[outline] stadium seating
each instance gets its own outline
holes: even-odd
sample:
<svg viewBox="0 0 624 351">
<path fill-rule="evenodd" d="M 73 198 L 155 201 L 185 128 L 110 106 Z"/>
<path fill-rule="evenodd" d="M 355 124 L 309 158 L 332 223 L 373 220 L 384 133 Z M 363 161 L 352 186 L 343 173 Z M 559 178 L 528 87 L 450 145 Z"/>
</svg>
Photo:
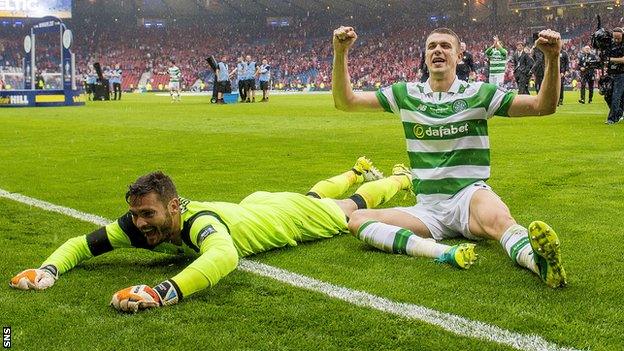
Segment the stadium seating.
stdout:
<svg viewBox="0 0 624 351">
<path fill-rule="evenodd" d="M 123 89 L 136 88 L 144 71 L 152 74 L 152 87 L 156 90 L 161 83 L 166 86 L 168 79 L 166 73 L 168 60 L 175 59 L 183 74 L 183 87 L 190 88 L 198 78 L 210 83 L 213 75 L 203 59 L 210 54 L 217 56 L 227 55 L 230 69 L 234 70 L 237 56 L 250 53 L 258 62 L 266 56 L 272 67 L 273 86 L 295 89 L 309 85 L 331 88 L 331 66 L 332 50 L 328 35 L 334 29 L 327 23 L 318 24 L 308 19 L 299 19 L 293 26 L 282 29 L 258 25 L 249 32 L 224 24 L 216 28 L 191 21 L 157 29 L 139 28 L 135 23 L 123 25 L 105 26 L 93 21 L 69 24 L 75 31 L 77 60 L 80 74 L 85 73 L 89 63 L 98 60 L 105 66 L 120 64 L 124 72 Z M 531 29 L 549 27 L 561 32 L 566 41 L 565 49 L 570 55 L 572 70 L 576 68 L 577 55 L 581 47 L 589 43 L 589 36 L 595 25 L 593 18 L 556 18 L 548 22 L 536 20 L 511 20 L 494 26 L 490 23 L 443 21 L 432 22 L 369 24 L 359 27 L 360 39 L 350 56 L 351 76 L 357 88 L 371 89 L 399 80 L 418 80 L 417 69 L 426 34 L 437 26 L 446 26 L 454 29 L 467 44 L 468 50 L 472 52 L 477 66 L 476 79 L 483 80 L 486 75 L 486 64 L 483 49 L 491 44 L 493 35 L 498 35 L 507 48 L 514 49 L 516 41 L 525 41 L 531 37 Z M 25 28 L 0 28 L 0 66 L 21 67 L 21 44 Z M 57 65 L 53 44 L 38 53 L 38 68 L 54 72 Z M 615 14 L 604 19 L 604 23 L 618 22 Z M 578 76 L 575 72 L 566 77 L 568 84 Z M 223 35 L 213 36 L 214 31 Z"/>
</svg>

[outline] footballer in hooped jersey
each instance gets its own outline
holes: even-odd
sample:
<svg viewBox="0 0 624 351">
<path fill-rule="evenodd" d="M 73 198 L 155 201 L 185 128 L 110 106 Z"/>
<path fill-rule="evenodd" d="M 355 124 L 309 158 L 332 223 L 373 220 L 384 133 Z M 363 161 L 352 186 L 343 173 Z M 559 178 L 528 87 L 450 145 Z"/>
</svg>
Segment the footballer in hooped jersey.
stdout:
<svg viewBox="0 0 624 351">
<path fill-rule="evenodd" d="M 562 264 L 558 234 L 544 222 L 534 221 L 526 228 L 515 221 L 506 205 L 486 183 L 490 176 L 490 149 L 487 120 L 495 115 L 511 117 L 548 115 L 556 111 L 560 87 L 559 59 L 562 43 L 559 33 L 548 29 L 540 32 L 534 45 L 544 53 L 546 68 L 542 87 L 537 96 L 519 95 L 502 89 L 494 84 L 478 82 L 469 83 L 458 79 L 456 73 L 457 64 L 462 58 L 459 36 L 449 28 L 437 28 L 427 36 L 425 51 L 425 62 L 431 75 L 425 83 L 396 83 L 373 92 L 354 93 L 351 87 L 348 66 L 348 52 L 358 37 L 353 27 L 342 26 L 334 31 L 333 42 L 334 55 L 332 77 L 332 92 L 336 108 L 346 111 L 388 112 L 399 115 L 404 130 L 417 202 L 415 206 L 389 209 L 367 209 L 355 211 L 350 217 L 349 227 L 359 238 L 376 247 L 384 250 L 383 243 L 403 238 L 409 242 L 414 237 L 432 238 L 437 240 L 458 237 L 474 240 L 481 239 L 497 239 L 513 262 L 535 273 L 551 288 L 560 288 L 567 284 L 566 273 Z M 420 245 L 412 244 L 405 248 L 416 253 Z M 496 37 L 495 48 L 501 47 Z"/>
<path fill-rule="evenodd" d="M 360 157 L 350 170 L 314 185 L 308 194 L 255 192 L 237 204 L 221 202 L 198 202 L 179 197 L 172 179 L 161 172 L 155 172 L 139 177 L 129 188 L 126 194 L 129 211 L 115 221 L 89 234 L 69 239 L 49 256 L 38 269 L 28 269 L 11 278 L 10 287 L 23 290 L 41 290 L 51 287 L 59 277 L 83 261 L 119 248 L 139 248 L 174 254 L 190 253 L 191 249 L 200 254 L 193 262 L 176 275 L 152 287 L 141 283 L 115 292 L 110 303 L 118 311 L 131 312 L 174 304 L 194 293 L 214 285 L 236 268 L 239 258 L 279 247 L 294 246 L 299 242 L 321 239 L 348 232 L 347 217 L 358 208 L 374 208 L 389 200 L 400 190 L 411 190 L 411 176 L 404 165 L 395 165 L 392 175 L 386 177 L 364 157 Z M 429 256 L 461 268 L 468 268 L 476 257 L 469 244 L 450 246 L 429 242 L 430 250 L 437 256 Z M 353 196 L 337 201 L 352 185 L 361 184 Z"/>
</svg>

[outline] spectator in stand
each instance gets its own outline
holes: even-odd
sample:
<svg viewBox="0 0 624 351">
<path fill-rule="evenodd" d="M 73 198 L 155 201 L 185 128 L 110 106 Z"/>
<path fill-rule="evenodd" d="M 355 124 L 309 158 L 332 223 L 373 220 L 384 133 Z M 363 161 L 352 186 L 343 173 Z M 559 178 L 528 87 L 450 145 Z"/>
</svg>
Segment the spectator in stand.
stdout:
<svg viewBox="0 0 624 351">
<path fill-rule="evenodd" d="M 35 88 L 39 90 L 41 90 L 45 89 L 45 81 L 41 72 L 35 69 L 36 70 L 35 77 Z"/>
</svg>

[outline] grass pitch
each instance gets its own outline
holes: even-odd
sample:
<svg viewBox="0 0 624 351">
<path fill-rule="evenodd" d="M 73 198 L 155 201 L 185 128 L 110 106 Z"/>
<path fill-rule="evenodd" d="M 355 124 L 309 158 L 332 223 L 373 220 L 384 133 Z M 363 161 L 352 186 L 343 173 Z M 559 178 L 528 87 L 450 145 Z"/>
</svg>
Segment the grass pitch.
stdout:
<svg viewBox="0 0 624 351">
<path fill-rule="evenodd" d="M 418 304 L 524 334 L 535 334 L 564 347 L 617 350 L 624 345 L 624 313 L 620 306 L 624 263 L 621 253 L 624 219 L 621 215 L 624 177 L 624 125 L 604 126 L 607 107 L 598 97 L 592 105 L 579 105 L 577 92 L 567 94 L 565 103 L 553 117 L 512 119 L 496 117 L 489 122 L 492 157 L 491 187 L 501 196 L 521 225 L 540 218 L 559 232 L 570 287 L 551 291 L 534 275 L 513 265 L 497 242 L 478 242 L 479 261 L 469 271 L 460 271 L 426 259 L 378 253 L 348 235 L 257 255 L 250 258 L 338 285 L 364 291 L 396 301 Z M 306 192 L 313 183 L 348 169 L 359 155 L 367 155 L 386 173 L 395 162 L 408 162 L 399 118 L 388 114 L 348 114 L 334 110 L 330 95 L 274 96 L 269 104 L 208 105 L 206 97 L 183 97 L 182 104 L 171 104 L 168 97 L 126 94 L 120 102 L 93 103 L 76 108 L 0 109 L 0 188 L 113 219 L 126 211 L 123 195 L 127 185 L 142 174 L 159 169 L 174 177 L 180 194 L 191 199 L 237 202 L 256 190 Z M 135 284 L 156 284 L 183 269 L 193 258 L 180 258 L 136 250 L 120 250 L 88 261 L 62 276 L 54 287 L 44 292 L 20 292 L 8 288 L 8 279 L 23 269 L 36 267 L 66 239 L 92 231 L 93 225 L 0 198 L 0 276 L 6 282 L 0 290 L 0 323 L 13 329 L 13 349 L 69 349 L 116 350 L 167 346 L 185 349 L 332 349 L 507 350 L 505 346 L 455 335 L 432 326 L 356 306 L 237 270 L 212 289 L 200 292 L 176 306 L 130 315 L 119 315 L 107 305 L 114 291 Z M 409 205 L 414 199 L 398 196 L 389 206 Z"/>
</svg>

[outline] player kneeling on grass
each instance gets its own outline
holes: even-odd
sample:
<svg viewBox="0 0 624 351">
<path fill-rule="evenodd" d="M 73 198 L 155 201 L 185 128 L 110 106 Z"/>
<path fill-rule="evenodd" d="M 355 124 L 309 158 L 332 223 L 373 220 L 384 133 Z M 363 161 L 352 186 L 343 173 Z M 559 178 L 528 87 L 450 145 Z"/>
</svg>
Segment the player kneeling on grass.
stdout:
<svg viewBox="0 0 624 351">
<path fill-rule="evenodd" d="M 349 228 L 362 240 L 385 251 L 416 255 L 431 254 L 420 237 L 440 239 L 462 236 L 469 239 L 494 239 L 499 241 L 513 262 L 538 274 L 547 285 L 554 288 L 566 286 L 566 274 L 561 261 L 558 236 L 547 224 L 537 221 L 531 223 L 528 229 L 516 223 L 507 206 L 485 182 L 490 177 L 490 158 L 487 120 L 495 115 L 504 116 L 533 116 L 553 114 L 556 110 L 560 89 L 559 56 L 562 44 L 559 33 L 549 30 L 541 31 L 534 45 L 545 54 L 545 73 L 542 87 L 537 96 L 519 95 L 505 91 L 492 84 L 478 82 L 470 83 L 459 80 L 456 75 L 457 64 L 462 58 L 459 37 L 451 29 L 439 28 L 430 33 L 426 41 L 425 62 L 431 75 L 425 83 L 397 83 L 374 92 L 356 94 L 352 91 L 348 69 L 348 51 L 358 37 L 352 27 L 340 27 L 334 31 L 333 43 L 334 55 L 332 78 L 332 90 L 335 106 L 343 111 L 386 111 L 400 116 L 407 141 L 414 190 L 418 200 L 415 206 L 404 208 L 356 211 L 350 215 Z"/>
<path fill-rule="evenodd" d="M 200 254 L 197 259 L 175 276 L 153 287 L 146 285 L 135 285 L 119 291 L 113 295 L 111 305 L 118 310 L 132 312 L 148 308 L 175 304 L 183 298 L 215 284 L 236 268 L 239 258 L 279 247 L 294 246 L 299 242 L 321 239 L 348 232 L 347 217 L 358 208 L 378 205 L 390 199 L 401 190 L 410 189 L 411 177 L 401 173 L 384 178 L 368 159 L 361 156 L 351 170 L 316 184 L 308 194 L 255 192 L 237 204 L 220 202 L 196 202 L 179 197 L 171 179 L 160 171 L 137 178 L 125 195 L 130 210 L 116 221 L 89 234 L 70 239 L 60 247 L 37 269 L 25 270 L 10 280 L 11 287 L 26 290 L 41 290 L 52 286 L 59 276 L 86 259 L 103 254 L 117 248 L 131 247 L 168 252 L 179 252 L 184 244 Z M 349 199 L 333 200 L 343 194 L 350 186 L 364 182 Z"/>
</svg>

